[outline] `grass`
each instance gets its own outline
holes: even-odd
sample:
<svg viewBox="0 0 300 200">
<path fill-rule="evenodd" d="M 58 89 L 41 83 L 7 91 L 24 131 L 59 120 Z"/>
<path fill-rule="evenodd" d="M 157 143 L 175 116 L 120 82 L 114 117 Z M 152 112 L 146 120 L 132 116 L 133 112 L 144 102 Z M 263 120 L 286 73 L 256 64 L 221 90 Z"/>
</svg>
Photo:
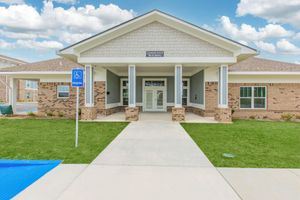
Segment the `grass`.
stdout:
<svg viewBox="0 0 300 200">
<path fill-rule="evenodd" d="M 74 148 L 75 132 L 75 120 L 57 120 L 35 119 L 0 119 L 0 159 L 40 159 L 63 160 L 63 163 L 89 163 L 114 139 L 127 125 L 127 123 L 99 123 L 79 122 L 79 144 L 78 148 Z"/>
<path fill-rule="evenodd" d="M 300 123 L 290 122 L 270 122 L 256 121 L 238 120 L 231 124 L 181 124 L 213 164 L 217 167 L 267 168 L 300 168 Z M 221 155 L 224 153 L 231 153 L 235 155 L 235 158 L 226 158 Z"/>
</svg>

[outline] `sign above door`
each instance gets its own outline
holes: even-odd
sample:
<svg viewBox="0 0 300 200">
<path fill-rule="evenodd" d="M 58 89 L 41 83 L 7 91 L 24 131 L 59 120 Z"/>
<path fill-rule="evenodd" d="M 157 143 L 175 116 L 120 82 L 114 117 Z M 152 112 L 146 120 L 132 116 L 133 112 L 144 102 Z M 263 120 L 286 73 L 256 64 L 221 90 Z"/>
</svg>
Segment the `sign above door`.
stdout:
<svg viewBox="0 0 300 200">
<path fill-rule="evenodd" d="M 164 57 L 164 51 L 146 51 L 146 57 Z"/>
</svg>

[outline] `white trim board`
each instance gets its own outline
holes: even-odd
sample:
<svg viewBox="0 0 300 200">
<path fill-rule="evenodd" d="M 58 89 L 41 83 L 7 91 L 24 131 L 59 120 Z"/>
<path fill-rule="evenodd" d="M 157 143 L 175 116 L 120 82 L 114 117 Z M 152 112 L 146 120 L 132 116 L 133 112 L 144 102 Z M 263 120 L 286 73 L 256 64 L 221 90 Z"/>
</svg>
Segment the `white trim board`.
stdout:
<svg viewBox="0 0 300 200">
<path fill-rule="evenodd" d="M 251 71 L 247 72 L 245 71 L 243 72 L 229 72 L 229 75 L 300 75 L 300 72 L 281 72 L 275 71 L 277 72 L 260 71 Z"/>
</svg>

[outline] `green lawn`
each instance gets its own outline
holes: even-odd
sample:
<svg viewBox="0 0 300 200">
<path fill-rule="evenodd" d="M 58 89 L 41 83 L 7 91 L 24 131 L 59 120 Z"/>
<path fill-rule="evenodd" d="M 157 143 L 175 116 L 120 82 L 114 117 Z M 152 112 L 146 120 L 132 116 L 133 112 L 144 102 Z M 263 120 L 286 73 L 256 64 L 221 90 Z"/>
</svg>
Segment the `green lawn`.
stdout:
<svg viewBox="0 0 300 200">
<path fill-rule="evenodd" d="M 66 163 L 89 163 L 114 139 L 127 125 L 127 123 L 99 123 L 79 122 L 79 148 L 74 148 L 75 126 L 75 120 L 56 120 L 34 119 L 0 119 L 0 159 L 53 159 L 62 160 Z"/>
<path fill-rule="evenodd" d="M 217 167 L 249 167 L 280 168 L 300 168 L 300 123 L 286 122 L 272 122 L 254 121 L 238 120 L 231 124 L 181 124 L 184 128 L 198 145 L 204 152 L 212 163 Z M 225 158 L 221 155 L 224 153 L 231 153 L 237 156 L 234 158 Z"/>
</svg>

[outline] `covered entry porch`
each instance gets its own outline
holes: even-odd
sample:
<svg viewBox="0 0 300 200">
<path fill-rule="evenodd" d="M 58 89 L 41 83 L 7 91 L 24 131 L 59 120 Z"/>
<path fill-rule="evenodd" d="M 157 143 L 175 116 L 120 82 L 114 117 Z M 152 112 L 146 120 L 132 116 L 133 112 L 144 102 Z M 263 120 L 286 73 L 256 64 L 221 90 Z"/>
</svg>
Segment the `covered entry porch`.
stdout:
<svg viewBox="0 0 300 200">
<path fill-rule="evenodd" d="M 228 109 L 228 65 L 226 64 L 182 64 L 146 64 L 138 64 L 120 65 L 105 67 L 98 64 L 85 65 L 86 71 L 86 82 L 85 89 L 86 105 L 87 109 L 93 110 L 98 103 L 96 98 L 90 95 L 97 90 L 97 84 L 92 84 L 100 70 L 105 73 L 105 110 L 100 114 L 105 116 L 120 112 L 123 112 L 124 120 L 131 121 L 139 120 L 139 112 L 148 113 L 158 113 L 169 112 L 169 117 L 175 121 L 185 121 L 186 113 L 193 113 L 205 117 L 215 117 L 215 108 Z M 218 86 L 218 80 L 222 80 L 224 84 Z M 91 117 L 95 119 L 96 115 Z M 218 99 L 219 96 L 224 98 Z M 89 86 L 91 91 L 89 92 Z"/>
</svg>

